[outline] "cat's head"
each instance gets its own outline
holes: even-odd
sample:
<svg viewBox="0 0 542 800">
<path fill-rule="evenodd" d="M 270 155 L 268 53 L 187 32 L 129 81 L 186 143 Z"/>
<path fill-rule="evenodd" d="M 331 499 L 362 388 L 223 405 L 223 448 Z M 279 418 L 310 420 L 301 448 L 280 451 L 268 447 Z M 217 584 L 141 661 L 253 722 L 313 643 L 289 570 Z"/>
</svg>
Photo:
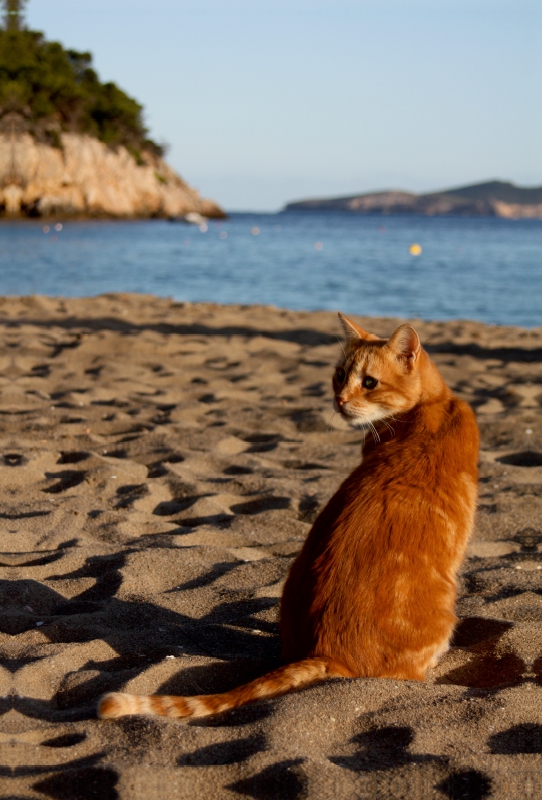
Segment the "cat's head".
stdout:
<svg viewBox="0 0 542 800">
<path fill-rule="evenodd" d="M 413 408 L 421 400 L 422 382 L 419 367 L 422 351 L 419 336 L 409 324 L 400 325 L 388 341 L 367 332 L 339 313 L 346 339 L 344 351 L 333 376 L 334 409 L 354 427 L 364 427 Z"/>
</svg>

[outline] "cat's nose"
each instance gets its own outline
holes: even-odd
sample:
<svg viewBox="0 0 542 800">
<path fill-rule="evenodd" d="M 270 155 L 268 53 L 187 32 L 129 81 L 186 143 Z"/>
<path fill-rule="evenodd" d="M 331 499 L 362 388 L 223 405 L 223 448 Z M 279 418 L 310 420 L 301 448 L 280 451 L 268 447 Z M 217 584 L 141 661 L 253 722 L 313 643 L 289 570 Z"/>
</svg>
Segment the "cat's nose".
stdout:
<svg viewBox="0 0 542 800">
<path fill-rule="evenodd" d="M 339 395 L 340 396 L 336 396 L 335 401 L 336 399 L 337 406 L 338 406 L 340 410 L 347 401 L 343 397 Z"/>
</svg>

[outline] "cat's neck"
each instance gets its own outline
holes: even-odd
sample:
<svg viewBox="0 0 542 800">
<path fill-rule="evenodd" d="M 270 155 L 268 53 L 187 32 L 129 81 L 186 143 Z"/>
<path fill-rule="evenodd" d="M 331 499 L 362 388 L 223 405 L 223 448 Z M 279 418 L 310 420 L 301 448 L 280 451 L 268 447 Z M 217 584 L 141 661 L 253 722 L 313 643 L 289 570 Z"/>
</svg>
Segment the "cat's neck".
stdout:
<svg viewBox="0 0 542 800">
<path fill-rule="evenodd" d="M 420 356 L 420 361 L 418 369 L 418 373 L 420 384 L 420 391 L 419 402 L 424 403 L 447 402 L 452 395 L 451 391 L 444 381 L 437 367 L 431 360 L 426 352 L 422 350 Z"/>
<path fill-rule="evenodd" d="M 393 440 L 415 435 L 419 426 L 433 428 L 437 427 L 444 418 L 448 404 L 453 395 L 451 391 L 444 381 L 437 368 L 424 350 L 420 355 L 420 362 L 417 369 L 417 377 L 419 384 L 418 401 L 407 411 L 395 414 L 386 419 L 372 423 L 376 432 L 368 430 L 362 448 L 363 457 L 372 451 L 380 445 Z"/>
</svg>

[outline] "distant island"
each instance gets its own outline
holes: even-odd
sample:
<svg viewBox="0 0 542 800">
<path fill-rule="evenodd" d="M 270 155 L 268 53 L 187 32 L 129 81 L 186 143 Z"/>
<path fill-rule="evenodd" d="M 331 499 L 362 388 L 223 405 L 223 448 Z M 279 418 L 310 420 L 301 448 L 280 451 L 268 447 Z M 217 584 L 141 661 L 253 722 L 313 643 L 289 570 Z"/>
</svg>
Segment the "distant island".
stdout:
<svg viewBox="0 0 542 800">
<path fill-rule="evenodd" d="M 189 212 L 208 217 L 224 217 L 224 212 L 215 202 L 201 198 L 196 190 L 187 185 L 164 161 L 164 147 L 151 139 L 143 121 L 143 107 L 112 82 L 102 83 L 93 67 L 91 53 L 66 49 L 59 43 L 46 41 L 43 34 L 26 28 L 23 17 L 25 0 L 2 0 L 4 15 L 0 35 L 0 216 L 30 216 L 73 215 L 123 217 L 181 217 Z"/>
<path fill-rule="evenodd" d="M 328 199 L 312 199 L 289 203 L 284 207 L 283 212 L 314 211 L 348 212 L 369 215 L 412 214 L 430 216 L 500 217 L 507 218 L 542 218 L 542 187 L 532 188 L 521 188 L 509 182 L 494 180 L 488 182 L 425 194 L 416 194 L 403 191 L 392 190 Z"/>
</svg>

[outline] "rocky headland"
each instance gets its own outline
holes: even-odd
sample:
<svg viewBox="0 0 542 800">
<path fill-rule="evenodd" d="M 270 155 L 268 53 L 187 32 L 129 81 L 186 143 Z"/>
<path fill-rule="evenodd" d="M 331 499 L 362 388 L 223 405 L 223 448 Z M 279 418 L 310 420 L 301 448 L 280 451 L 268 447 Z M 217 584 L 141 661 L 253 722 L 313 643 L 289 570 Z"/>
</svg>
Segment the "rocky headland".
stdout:
<svg viewBox="0 0 542 800">
<path fill-rule="evenodd" d="M 517 219 L 542 219 L 542 187 L 526 188 L 518 187 L 511 183 L 496 180 L 489 182 L 424 194 L 418 194 L 395 190 L 377 192 L 337 198 L 311 199 L 287 204 L 283 211 L 331 211 L 378 215 L 401 214 L 414 214 L 428 216 L 452 216 L 499 217 Z"/>
<path fill-rule="evenodd" d="M 62 132 L 59 136 L 59 146 L 38 141 L 28 133 L 0 134 L 0 209 L 6 216 L 50 216 L 59 215 L 103 217 L 181 217 L 190 212 L 196 212 L 206 217 L 224 217 L 224 212 L 214 201 L 201 198 L 198 192 L 183 181 L 161 156 L 146 150 L 137 158 L 123 145 L 112 147 L 87 134 Z"/>
</svg>

